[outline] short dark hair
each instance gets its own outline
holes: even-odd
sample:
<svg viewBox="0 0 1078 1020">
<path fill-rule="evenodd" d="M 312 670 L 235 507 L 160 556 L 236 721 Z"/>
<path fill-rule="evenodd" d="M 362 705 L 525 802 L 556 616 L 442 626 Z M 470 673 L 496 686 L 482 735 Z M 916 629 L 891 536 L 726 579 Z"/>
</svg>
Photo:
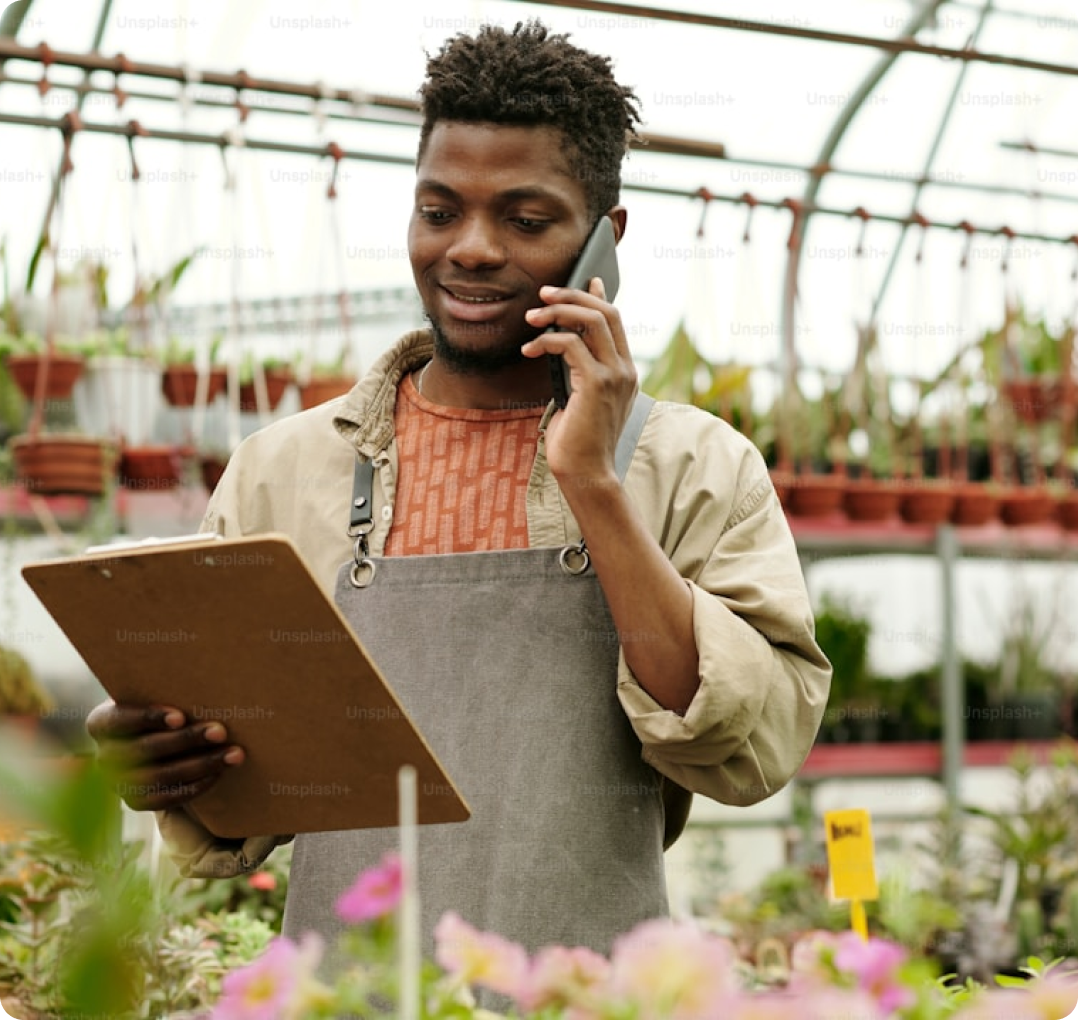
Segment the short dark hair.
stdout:
<svg viewBox="0 0 1078 1020">
<path fill-rule="evenodd" d="M 511 33 L 500 26 L 484 25 L 474 37 L 462 33 L 446 41 L 437 55 L 428 58 L 426 79 L 419 91 L 423 118 L 418 151 L 421 160 L 432 129 L 438 120 L 518 126 L 550 126 L 562 130 L 571 169 L 583 183 L 591 216 L 597 218 L 618 203 L 621 184 L 621 164 L 640 121 L 637 98 L 632 90 L 616 83 L 609 58 L 594 54 L 569 43 L 567 34 L 553 34 L 541 22 L 517 23 Z"/>
</svg>

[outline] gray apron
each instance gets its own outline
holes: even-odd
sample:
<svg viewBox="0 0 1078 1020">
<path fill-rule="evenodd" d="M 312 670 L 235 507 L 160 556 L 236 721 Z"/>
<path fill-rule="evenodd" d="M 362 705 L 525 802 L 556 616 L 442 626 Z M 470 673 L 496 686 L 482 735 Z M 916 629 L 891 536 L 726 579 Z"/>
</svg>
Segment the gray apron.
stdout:
<svg viewBox="0 0 1078 1020">
<path fill-rule="evenodd" d="M 641 747 L 616 697 L 618 638 L 596 575 L 587 566 L 579 546 L 448 555 L 362 558 L 341 568 L 336 586 L 336 602 L 473 811 L 468 822 L 420 826 L 418 872 L 424 953 L 432 954 L 434 925 L 450 909 L 474 926 L 520 942 L 531 951 L 549 943 L 584 945 L 607 954 L 614 938 L 643 920 L 667 914 L 663 856 L 664 810 L 660 775 L 641 760 Z M 303 834 L 296 837 L 284 929 L 292 938 L 309 929 L 320 931 L 332 946 L 342 928 L 333 904 L 359 873 L 399 846 L 396 828 Z M 619 474 L 623 477 L 651 401 L 640 398 L 619 445 Z"/>
</svg>

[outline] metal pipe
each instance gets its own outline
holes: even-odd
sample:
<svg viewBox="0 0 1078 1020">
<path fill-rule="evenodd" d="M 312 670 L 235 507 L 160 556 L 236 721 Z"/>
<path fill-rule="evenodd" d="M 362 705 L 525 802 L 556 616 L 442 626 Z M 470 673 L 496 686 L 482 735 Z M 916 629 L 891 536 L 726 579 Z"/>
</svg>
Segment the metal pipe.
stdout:
<svg viewBox="0 0 1078 1020">
<path fill-rule="evenodd" d="M 538 4 L 542 6 L 574 9 L 638 19 L 651 19 L 723 29 L 814 40 L 824 42 L 873 48 L 893 54 L 910 53 L 968 62 L 996 64 L 1069 76 L 1078 76 L 1078 66 L 1052 63 L 1004 54 L 983 52 L 972 49 L 959 49 L 917 42 L 910 33 L 895 38 L 859 35 L 809 27 L 799 24 L 770 23 L 691 12 L 599 0 L 511 0 L 511 2 Z"/>
<path fill-rule="evenodd" d="M 414 157 L 366 151 L 324 147 L 246 138 L 241 142 L 245 149 L 312 156 L 380 162 L 403 166 L 414 167 Z M 977 234 L 1058 244 L 1078 244 L 1078 234 L 1067 237 L 1014 231 L 999 227 L 976 226 L 967 221 L 951 222 L 926 220 L 918 217 L 867 213 L 873 221 L 908 226 L 915 224 L 927 227 Z M 80 122 L 77 130 L 125 137 L 138 137 L 140 141 L 161 140 L 212 145 L 224 148 L 232 144 L 227 134 L 217 135 L 171 130 L 151 130 L 133 121 L 125 125 Z M 791 208 L 790 200 L 770 200 L 751 198 L 745 194 L 725 195 L 701 188 L 692 190 L 667 186 L 628 182 L 623 185 L 625 190 L 688 199 L 700 199 L 705 193 L 709 200 L 737 204 L 751 202 L 755 205 L 778 210 Z M 65 130 L 69 122 L 67 117 L 54 119 L 37 116 L 0 113 L 0 123 Z M 799 205 L 802 215 L 819 214 L 850 218 L 859 215 L 856 210 L 841 209 L 809 203 Z"/>
<path fill-rule="evenodd" d="M 936 179 L 926 172 L 915 176 L 904 176 L 897 173 L 835 167 L 807 167 L 799 164 L 734 156 L 723 144 L 669 136 L 649 135 L 646 150 L 686 156 L 717 159 L 736 165 L 800 173 L 846 177 L 921 188 L 929 185 L 937 187 L 1001 195 L 1030 196 L 1028 189 L 1002 184 L 941 178 Z M 382 113 L 368 104 L 363 107 L 363 112 L 324 111 L 327 119 L 343 121 L 359 121 L 413 129 L 419 125 L 418 105 L 414 116 L 408 116 L 405 111 L 389 111 Z M 50 85 L 52 89 L 72 91 L 81 95 L 96 94 L 112 96 L 114 89 L 83 83 L 70 84 L 57 82 Z M 245 100 L 244 107 L 253 112 L 302 116 L 310 112 L 303 109 L 269 105 Z M 127 98 L 175 103 L 176 96 L 124 88 Z M 1046 200 L 1078 204 L 1078 194 L 1038 192 L 1036 197 Z M 234 108 L 235 102 L 219 99 L 195 98 L 190 101 L 195 105 L 213 108 Z M 7 83 L 37 88 L 38 79 L 0 74 L 0 85 Z"/>
</svg>

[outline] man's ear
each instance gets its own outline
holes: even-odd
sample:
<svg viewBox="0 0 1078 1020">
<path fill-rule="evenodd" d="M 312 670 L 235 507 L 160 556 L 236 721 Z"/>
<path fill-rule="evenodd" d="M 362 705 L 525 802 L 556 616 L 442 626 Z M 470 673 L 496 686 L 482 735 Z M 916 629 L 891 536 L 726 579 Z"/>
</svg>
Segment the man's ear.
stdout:
<svg viewBox="0 0 1078 1020">
<path fill-rule="evenodd" d="M 619 243 L 625 232 L 627 220 L 627 209 L 623 206 L 618 205 L 610 209 L 606 214 L 611 220 L 613 225 L 615 237 L 615 243 Z"/>
</svg>

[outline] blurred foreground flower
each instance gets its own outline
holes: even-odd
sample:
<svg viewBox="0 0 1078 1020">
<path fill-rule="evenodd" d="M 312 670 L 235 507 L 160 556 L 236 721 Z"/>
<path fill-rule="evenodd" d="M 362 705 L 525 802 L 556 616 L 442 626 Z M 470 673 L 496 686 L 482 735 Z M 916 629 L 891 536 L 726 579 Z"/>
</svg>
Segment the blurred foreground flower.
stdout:
<svg viewBox="0 0 1078 1020">
<path fill-rule="evenodd" d="M 386 854 L 380 865 L 362 872 L 353 886 L 340 896 L 336 904 L 336 911 L 339 917 L 347 923 L 356 924 L 386 916 L 396 909 L 402 897 L 402 862 L 397 854 Z"/>
<path fill-rule="evenodd" d="M 288 938 L 278 937 L 272 941 L 264 954 L 251 964 L 226 976 L 222 985 L 222 996 L 211 1015 L 211 1020 L 301 1020 L 314 1000 L 322 997 L 327 990 L 315 980 L 314 974 L 323 956 L 323 943 L 317 935 L 309 932 L 298 945 Z"/>
</svg>

